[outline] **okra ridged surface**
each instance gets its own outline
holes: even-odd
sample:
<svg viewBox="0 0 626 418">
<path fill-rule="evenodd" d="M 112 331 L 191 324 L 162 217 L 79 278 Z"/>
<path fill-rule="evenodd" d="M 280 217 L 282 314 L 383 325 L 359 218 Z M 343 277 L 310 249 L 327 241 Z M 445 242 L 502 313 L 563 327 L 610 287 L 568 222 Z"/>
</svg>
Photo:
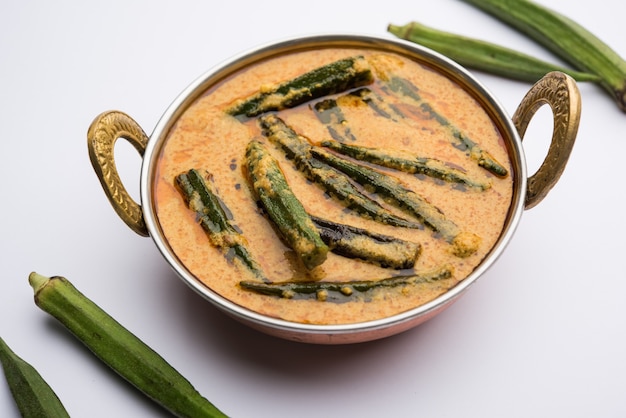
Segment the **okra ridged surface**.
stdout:
<svg viewBox="0 0 626 418">
<path fill-rule="evenodd" d="M 36 305 L 61 323 L 104 363 L 144 394 L 174 415 L 180 417 L 198 418 L 202 417 L 211 418 L 227 417 L 223 413 L 197 391 L 192 384 L 155 351 L 81 292 L 66 278 L 59 276 L 47 277 L 34 272 L 29 275 L 29 282 L 33 290 Z"/>
<path fill-rule="evenodd" d="M 599 82 L 609 93 L 622 111 L 626 112 L 626 60 L 595 34 L 577 22 L 561 13 L 532 1 L 526 0 L 462 0 L 488 13 L 532 39 L 577 69 L 596 75 L 600 78 Z"/>
<path fill-rule="evenodd" d="M 417 22 L 412 22 L 405 25 L 388 25 L 388 31 L 398 37 L 423 45 L 443 54 L 467 68 L 477 70 L 511 79 L 535 83 L 548 73 L 554 71 L 564 72 L 578 81 L 598 82 L 601 78 L 594 74 L 561 66 L 491 42 L 434 29 Z"/>
<path fill-rule="evenodd" d="M 2 366 L 6 380 L 15 402 L 22 417 L 28 418 L 30 417 L 35 418 L 39 417 L 46 418 L 69 418 L 69 415 L 63 404 L 54 391 L 47 382 L 33 366 L 15 353 L 1 337 L 0 340 L 0 363 Z"/>
</svg>

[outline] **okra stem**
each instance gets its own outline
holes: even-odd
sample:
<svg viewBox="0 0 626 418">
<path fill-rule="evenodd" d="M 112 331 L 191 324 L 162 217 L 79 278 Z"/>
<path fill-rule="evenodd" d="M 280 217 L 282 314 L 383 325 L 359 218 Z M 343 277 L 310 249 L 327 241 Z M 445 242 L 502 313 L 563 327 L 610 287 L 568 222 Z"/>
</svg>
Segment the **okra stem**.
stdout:
<svg viewBox="0 0 626 418">
<path fill-rule="evenodd" d="M 621 110 L 626 112 L 626 61 L 614 50 L 594 34 L 575 21 L 553 10 L 528 0 L 463 0 L 468 3 L 488 13 L 521 32 L 549 50 L 579 70 L 591 73 L 600 77 L 600 83 L 612 96 Z"/>
<path fill-rule="evenodd" d="M 421 245 L 416 243 L 386 235 L 374 233 L 361 228 L 334 222 L 317 217 L 311 216 L 319 231 L 322 238 L 332 252 L 347 257 L 360 259 L 386 268 L 401 269 L 408 269 L 413 267 L 421 249 Z"/>
<path fill-rule="evenodd" d="M 176 183 L 189 208 L 195 212 L 198 221 L 207 234 L 211 243 L 216 247 L 221 249 L 229 259 L 238 259 L 250 271 L 257 277 L 266 280 L 260 266 L 252 256 L 247 247 L 247 240 L 232 224 L 224 209 L 225 205 L 218 196 L 210 177 L 206 181 L 202 174 L 196 169 L 192 169 L 185 173 L 182 173 L 176 177 Z"/>
<path fill-rule="evenodd" d="M 252 188 L 269 217 L 276 226 L 282 237 L 302 261 L 306 268 L 310 270 L 322 264 L 327 258 L 328 246 L 323 242 L 317 229 L 310 217 L 298 199 L 293 193 L 278 163 L 261 142 L 253 139 L 248 145 L 246 151 L 246 160 L 248 175 Z"/>
<path fill-rule="evenodd" d="M 157 353 L 74 287 L 67 279 L 59 276 L 49 278 L 33 272 L 29 277 L 29 282 L 34 291 L 35 304 L 44 311 L 57 319 L 102 361 L 150 398 L 178 417 L 227 417 L 221 411 L 196 391 L 189 381 L 178 372 Z"/>
<path fill-rule="evenodd" d="M 448 182 L 457 183 L 482 190 L 490 188 L 490 183 L 479 182 L 472 179 L 463 172 L 448 166 L 440 160 L 430 158 L 414 156 L 405 152 L 395 152 L 379 149 L 341 143 L 336 141 L 323 141 L 320 145 L 334 150 L 342 154 L 358 160 L 405 172 L 412 174 L 421 174 Z"/>
<path fill-rule="evenodd" d="M 551 71 L 558 71 L 566 73 L 578 81 L 587 81 L 596 82 L 600 79 L 597 75 L 566 68 L 490 42 L 433 29 L 417 22 L 412 22 L 402 26 L 390 24 L 387 29 L 391 33 L 398 37 L 430 48 L 452 59 L 465 67 L 516 80 L 534 83 Z"/>
<path fill-rule="evenodd" d="M 0 338 L 0 362 L 3 367 L 5 376 L 10 390 L 22 417 L 55 418 L 69 418 L 69 415 L 54 391 L 35 368 L 12 351 L 2 338 Z"/>
<path fill-rule="evenodd" d="M 291 108 L 314 99 L 344 91 L 353 88 L 372 83 L 373 77 L 369 64 L 363 56 L 356 56 L 339 60 L 317 68 L 293 79 L 272 87 L 265 87 L 258 93 L 244 100 L 239 101 L 226 111 L 231 115 L 238 117 L 254 117 L 266 112 Z"/>
<path fill-rule="evenodd" d="M 461 150 L 467 152 L 469 157 L 477 162 L 477 164 L 498 177 L 504 177 L 508 175 L 507 169 L 501 164 L 488 152 L 482 149 L 479 144 L 475 142 L 454 125 L 446 118 L 434 109 L 430 104 L 423 100 L 417 87 L 408 80 L 397 76 L 392 75 L 387 84 L 391 90 L 400 95 L 411 100 L 420 107 L 420 109 L 438 122 L 442 127 L 446 128 L 450 135 L 451 142 Z"/>
<path fill-rule="evenodd" d="M 401 275 L 377 280 L 339 281 L 325 281 L 311 282 L 294 281 L 271 283 L 266 283 L 250 281 L 240 281 L 240 287 L 247 290 L 266 295 L 289 299 L 315 299 L 328 302 L 347 302 L 374 289 L 416 285 L 426 283 L 433 283 L 451 278 L 453 274 L 453 268 L 447 265 L 432 271 L 407 275 Z"/>
<path fill-rule="evenodd" d="M 282 148 L 288 158 L 292 160 L 297 168 L 311 181 L 323 187 L 330 195 L 347 208 L 353 210 L 378 222 L 394 226 L 419 229 L 423 227 L 418 223 L 407 220 L 394 214 L 363 193 L 344 175 L 323 162 L 311 157 L 311 144 L 307 139 L 299 135 L 279 118 L 271 113 L 258 118 L 264 136 Z"/>
<path fill-rule="evenodd" d="M 368 187 L 397 204 L 400 208 L 410 213 L 431 229 L 441 235 L 446 242 L 454 245 L 454 251 L 457 256 L 464 257 L 471 255 L 478 249 L 480 239 L 473 234 L 461 231 L 457 225 L 446 217 L 440 210 L 418 194 L 407 188 L 396 178 L 377 171 L 365 166 L 337 156 L 320 147 L 313 147 L 311 151 L 312 155 L 344 173 L 363 186 Z"/>
</svg>

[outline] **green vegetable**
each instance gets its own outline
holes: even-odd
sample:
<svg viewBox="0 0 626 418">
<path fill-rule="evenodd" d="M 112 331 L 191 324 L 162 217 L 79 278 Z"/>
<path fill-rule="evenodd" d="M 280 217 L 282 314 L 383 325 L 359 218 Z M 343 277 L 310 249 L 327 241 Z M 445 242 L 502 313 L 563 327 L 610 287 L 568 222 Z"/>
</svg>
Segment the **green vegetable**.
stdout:
<svg viewBox="0 0 626 418">
<path fill-rule="evenodd" d="M 12 351 L 2 338 L 0 338 L 0 359 L 8 385 L 15 401 L 23 418 L 46 418 L 69 417 L 69 415 L 61 402 L 53 390 L 34 367 L 25 361 Z"/>
<path fill-rule="evenodd" d="M 246 151 L 246 163 L 251 186 L 266 212 L 277 228 L 283 238 L 294 251 L 306 268 L 310 270 L 322 264 L 326 259 L 329 248 L 322 240 L 316 227 L 298 199 L 293 193 L 278 163 L 261 142 L 253 139 L 248 145 Z"/>
<path fill-rule="evenodd" d="M 442 126 L 446 128 L 450 134 L 452 143 L 456 145 L 459 149 L 468 153 L 469 157 L 477 162 L 477 164 L 498 177 L 504 177 L 508 175 L 506 168 L 496 161 L 494 157 L 484 150 L 475 142 L 462 132 L 442 115 L 432 108 L 430 104 L 423 100 L 419 93 L 419 89 L 408 80 L 397 76 L 391 76 L 387 82 L 388 87 L 394 92 L 413 101 L 419 106 L 421 110 L 434 119 Z"/>
<path fill-rule="evenodd" d="M 313 99 L 337 93 L 373 82 L 373 76 L 369 64 L 363 56 L 356 56 L 339 60 L 329 64 L 325 65 L 271 88 L 264 87 L 262 91 L 250 97 L 236 103 L 226 111 L 230 114 L 237 117 L 254 117 L 266 112 L 294 107 Z"/>
<path fill-rule="evenodd" d="M 253 273 L 257 278 L 265 278 L 260 266 L 254 259 L 246 247 L 247 241 L 243 235 L 235 228 L 226 212 L 226 206 L 219 197 L 213 185 L 210 174 L 207 182 L 197 169 L 191 169 L 186 173 L 182 173 L 176 177 L 176 183 L 189 208 L 196 212 L 197 220 L 205 231 L 214 246 L 223 250 L 228 259 L 232 260 L 237 259 Z"/>
<path fill-rule="evenodd" d="M 336 141 L 322 141 L 321 146 L 332 149 L 342 154 L 361 161 L 364 161 L 385 167 L 394 169 L 412 174 L 421 174 L 448 182 L 457 183 L 462 184 L 466 186 L 483 190 L 490 188 L 490 183 L 479 182 L 470 178 L 463 172 L 457 169 L 452 168 L 441 161 L 436 159 L 414 156 L 405 152 L 395 152 L 379 149 L 341 143 Z"/>
<path fill-rule="evenodd" d="M 322 187 L 334 198 L 347 208 L 381 223 L 395 226 L 419 229 L 423 227 L 419 223 L 410 221 L 397 216 L 357 189 L 345 175 L 333 169 L 329 166 L 311 156 L 311 145 L 307 139 L 299 135 L 279 118 L 271 114 L 262 116 L 259 120 L 263 135 L 281 147 L 288 158 L 292 160 L 296 166 L 309 180 L 318 184 Z"/>
<path fill-rule="evenodd" d="M 454 60 L 465 67 L 512 79 L 534 83 L 551 71 L 558 71 L 566 73 L 578 81 L 591 81 L 596 82 L 600 79 L 597 75 L 570 69 L 538 59 L 523 53 L 492 43 L 442 31 L 431 28 L 417 22 L 412 22 L 403 26 L 390 24 L 387 29 L 391 33 L 398 37 L 430 48 Z"/>
<path fill-rule="evenodd" d="M 626 62 L 620 55 L 587 29 L 571 19 L 555 11 L 528 0 L 463 0 L 492 15 L 528 36 L 579 70 L 591 73 L 600 77 L 600 84 L 611 94 L 622 111 L 626 112 Z"/>
<path fill-rule="evenodd" d="M 62 323 L 101 360 L 146 395 L 176 416 L 183 417 L 226 417 L 223 413 L 198 393 L 192 385 L 158 354 L 75 288 L 67 279 L 59 276 L 49 278 L 33 272 L 29 277 L 29 282 L 33 289 L 36 305 Z"/>
<path fill-rule="evenodd" d="M 239 283 L 243 289 L 266 295 L 289 299 L 316 299 L 320 301 L 337 302 L 346 302 L 375 289 L 416 285 L 426 283 L 435 283 L 452 277 L 453 269 L 448 265 L 430 272 L 396 276 L 378 280 L 338 281 L 322 281 L 312 282 L 292 281 L 276 283 L 268 283 L 249 281 L 243 281 Z"/>
<path fill-rule="evenodd" d="M 415 262 L 421 251 L 421 245 L 386 235 L 374 233 L 361 228 L 333 222 L 319 217 L 310 216 L 320 232 L 322 239 L 334 253 L 347 257 L 361 259 L 381 266 L 386 268 L 403 269 L 413 268 Z"/>
<path fill-rule="evenodd" d="M 455 223 L 446 218 L 442 212 L 418 194 L 407 188 L 396 178 L 377 171 L 365 166 L 334 155 L 323 148 L 315 147 L 311 150 L 312 155 L 344 173 L 363 186 L 371 189 L 395 203 L 402 209 L 406 210 L 434 231 L 441 235 L 444 240 L 454 246 L 454 252 L 457 256 L 466 257 L 474 253 L 479 247 L 480 239 L 473 234 L 461 231 Z"/>
</svg>

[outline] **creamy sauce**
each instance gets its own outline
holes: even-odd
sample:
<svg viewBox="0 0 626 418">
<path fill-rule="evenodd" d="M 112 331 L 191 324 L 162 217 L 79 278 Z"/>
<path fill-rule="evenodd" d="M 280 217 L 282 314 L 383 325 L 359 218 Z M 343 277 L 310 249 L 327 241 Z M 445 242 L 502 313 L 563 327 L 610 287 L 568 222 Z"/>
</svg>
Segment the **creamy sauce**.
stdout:
<svg viewBox="0 0 626 418">
<path fill-rule="evenodd" d="M 458 187 L 426 177 L 380 168 L 376 169 L 394 176 L 437 207 L 463 231 L 470 232 L 480 237 L 478 251 L 467 257 L 453 256 L 450 244 L 437 237 L 427 228 L 420 230 L 387 226 L 351 213 L 325 194 L 323 189 L 307 181 L 280 150 L 263 138 L 254 119 L 242 122 L 224 112 L 236 100 L 247 97 L 273 83 L 280 83 L 335 60 L 360 54 L 377 64 L 375 69 L 385 68 L 417 85 L 421 97 L 511 172 L 511 164 L 501 136 L 493 122 L 472 96 L 451 81 L 427 67 L 402 57 L 370 50 L 324 49 L 283 56 L 256 64 L 213 87 L 181 115 L 161 151 L 154 187 L 158 220 L 168 242 L 183 265 L 209 288 L 233 302 L 265 315 L 301 323 L 328 324 L 354 323 L 393 315 L 421 305 L 445 292 L 469 275 L 494 246 L 504 225 L 512 197 L 511 174 L 502 179 L 492 175 L 450 143 L 450 133 L 436 121 L 428 117 L 415 106 L 381 90 L 378 80 L 388 72 L 375 72 L 378 81 L 368 87 L 398 107 L 406 117 L 393 119 L 378 115 L 360 102 L 348 103 L 342 108 L 358 145 L 407 152 L 418 156 L 436 158 L 464 171 L 471 178 L 491 184 L 485 191 Z M 406 286 L 373 292 L 365 299 L 359 298 L 343 303 L 315 300 L 294 300 L 256 294 L 238 287 L 240 280 L 253 280 L 244 268 L 234 266 L 213 246 L 174 186 L 174 177 L 194 167 L 211 173 L 223 201 L 233 214 L 234 220 L 248 241 L 248 247 L 269 278 L 276 282 L 291 280 L 329 280 L 336 281 L 382 279 L 401 272 L 330 253 L 323 265 L 317 268 L 312 277 L 296 260 L 291 251 L 279 239 L 274 228 L 260 212 L 243 171 L 245 147 L 252 138 L 263 140 L 278 161 L 292 189 L 309 213 L 328 219 L 419 243 L 422 249 L 414 268 L 417 272 L 433 270 L 445 264 L 454 266 L 453 277 L 435 283 Z M 278 112 L 281 118 L 299 133 L 315 143 L 331 138 L 326 126 L 320 122 L 311 109 L 313 102 Z M 382 204 L 401 216 L 411 219 L 408 215 L 380 200 Z"/>
</svg>

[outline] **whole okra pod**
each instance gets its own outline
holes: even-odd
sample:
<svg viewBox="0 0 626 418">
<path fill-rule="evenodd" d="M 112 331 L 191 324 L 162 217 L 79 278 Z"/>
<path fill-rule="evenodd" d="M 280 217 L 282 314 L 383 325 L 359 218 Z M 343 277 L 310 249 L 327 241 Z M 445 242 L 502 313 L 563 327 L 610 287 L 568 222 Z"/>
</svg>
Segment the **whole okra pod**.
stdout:
<svg viewBox="0 0 626 418">
<path fill-rule="evenodd" d="M 391 33 L 400 38 L 425 46 L 445 55 L 462 65 L 466 67 L 507 78 L 534 83 L 551 71 L 558 71 L 566 73 L 578 81 L 589 81 L 596 82 L 600 80 L 597 75 L 566 68 L 493 43 L 447 32 L 434 29 L 417 22 L 412 22 L 402 26 L 390 24 L 387 29 Z"/>
<path fill-rule="evenodd" d="M 65 278 L 58 276 L 49 278 L 33 272 L 29 277 L 29 282 L 34 291 L 34 296 L 36 305 L 58 320 L 94 353 L 97 357 L 150 398 L 178 417 L 227 417 L 223 413 L 199 393 L 195 389 L 188 380 L 184 377 L 158 354 L 78 290 Z"/>
<path fill-rule="evenodd" d="M 27 418 L 64 418 L 69 416 L 65 408 L 53 390 L 34 367 L 14 353 L 1 337 L 0 340 L 0 363 L 2 364 L 7 382 L 22 417 Z"/>
<path fill-rule="evenodd" d="M 583 26 L 571 19 L 553 10 L 528 0 L 463 0 L 466 2 L 486 12 L 504 22 L 535 41 L 579 70 L 591 73 L 600 77 L 600 83 L 612 96 L 621 110 L 626 112 L 626 61 L 613 49 Z"/>
</svg>

